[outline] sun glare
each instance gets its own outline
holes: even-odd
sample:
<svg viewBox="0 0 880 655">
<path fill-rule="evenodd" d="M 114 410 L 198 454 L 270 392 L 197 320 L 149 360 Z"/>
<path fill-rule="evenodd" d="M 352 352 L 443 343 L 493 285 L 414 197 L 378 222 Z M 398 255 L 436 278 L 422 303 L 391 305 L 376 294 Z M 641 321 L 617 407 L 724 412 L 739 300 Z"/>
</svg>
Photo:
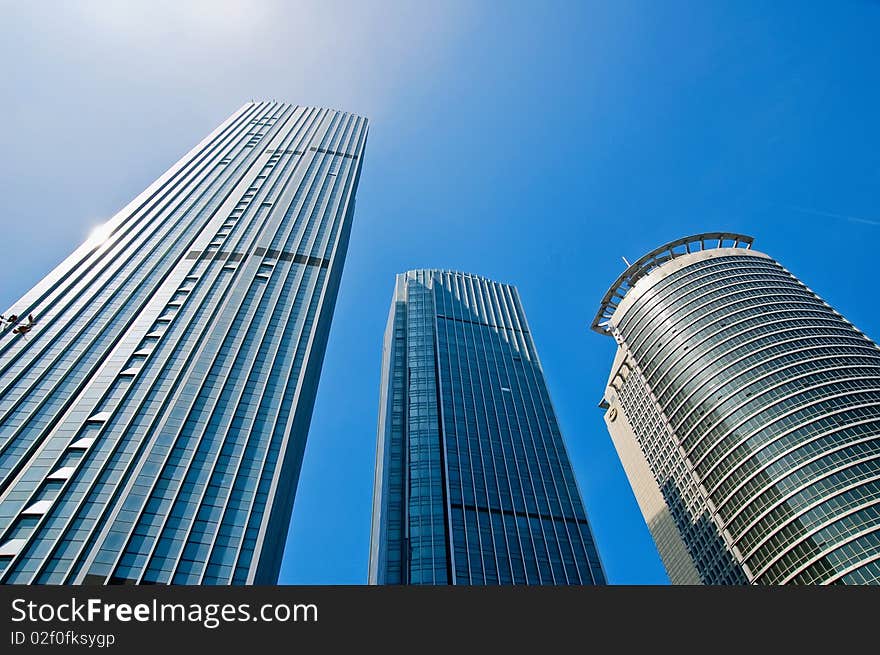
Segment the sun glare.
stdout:
<svg viewBox="0 0 880 655">
<path fill-rule="evenodd" d="M 108 221 L 93 228 L 88 237 L 86 243 L 95 246 L 100 245 L 108 239 L 112 232 L 112 227 Z"/>
</svg>

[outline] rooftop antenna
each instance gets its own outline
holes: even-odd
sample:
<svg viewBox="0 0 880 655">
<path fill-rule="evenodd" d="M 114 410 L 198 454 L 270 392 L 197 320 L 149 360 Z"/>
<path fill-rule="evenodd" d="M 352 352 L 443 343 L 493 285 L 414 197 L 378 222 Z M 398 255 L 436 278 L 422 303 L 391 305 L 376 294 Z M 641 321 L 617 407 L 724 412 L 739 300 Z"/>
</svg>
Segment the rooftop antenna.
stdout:
<svg viewBox="0 0 880 655">
<path fill-rule="evenodd" d="M 621 256 L 622 260 L 623 260 L 627 267 L 628 269 L 631 265 L 624 256 Z"/>
</svg>

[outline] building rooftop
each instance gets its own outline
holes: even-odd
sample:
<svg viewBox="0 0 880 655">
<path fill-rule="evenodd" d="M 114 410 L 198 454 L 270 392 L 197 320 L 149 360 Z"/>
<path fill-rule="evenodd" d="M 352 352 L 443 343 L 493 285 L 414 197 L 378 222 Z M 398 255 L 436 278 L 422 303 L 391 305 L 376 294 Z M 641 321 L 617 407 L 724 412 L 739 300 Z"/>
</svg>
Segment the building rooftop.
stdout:
<svg viewBox="0 0 880 655">
<path fill-rule="evenodd" d="M 620 302 L 639 280 L 656 268 L 677 257 L 699 251 L 720 248 L 739 248 L 750 249 L 754 239 L 749 236 L 735 233 L 711 232 L 681 238 L 667 243 L 651 251 L 629 266 L 610 287 L 603 298 L 599 309 L 591 325 L 591 329 L 601 334 L 608 334 L 607 324 Z"/>
</svg>

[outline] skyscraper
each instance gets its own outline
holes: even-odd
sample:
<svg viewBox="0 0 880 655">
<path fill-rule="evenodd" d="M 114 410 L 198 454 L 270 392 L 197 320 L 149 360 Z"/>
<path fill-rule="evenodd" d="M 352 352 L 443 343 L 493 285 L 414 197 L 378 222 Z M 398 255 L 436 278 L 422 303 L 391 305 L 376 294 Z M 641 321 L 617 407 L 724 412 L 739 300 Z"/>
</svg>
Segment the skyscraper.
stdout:
<svg viewBox="0 0 880 655">
<path fill-rule="evenodd" d="M 398 275 L 384 342 L 369 575 L 370 584 L 601 584 L 606 580 L 546 386 L 542 370 L 516 288 L 473 275 L 447 271 L 419 270 Z"/>
<path fill-rule="evenodd" d="M 652 251 L 627 268 L 605 295 L 592 329 L 615 338 L 618 347 L 603 400 L 606 424 L 673 583 L 854 584 L 880 583 L 880 349 L 776 261 L 750 248 L 754 239 L 738 234 L 712 233 L 679 239 Z"/>
<path fill-rule="evenodd" d="M 250 102 L 239 109 L 10 308 L 0 339 L 0 581 L 10 583 L 137 583 L 228 584 L 274 583 L 277 578 L 315 395 L 348 243 L 367 132 L 367 120 L 344 112 L 272 102 Z"/>
</svg>

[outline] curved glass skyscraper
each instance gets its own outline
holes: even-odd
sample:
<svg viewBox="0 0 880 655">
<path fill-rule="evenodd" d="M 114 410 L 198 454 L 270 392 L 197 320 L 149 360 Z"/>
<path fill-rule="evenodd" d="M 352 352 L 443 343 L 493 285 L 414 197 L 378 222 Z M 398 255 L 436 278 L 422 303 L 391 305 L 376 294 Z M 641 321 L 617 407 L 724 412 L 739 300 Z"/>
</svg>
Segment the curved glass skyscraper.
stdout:
<svg viewBox="0 0 880 655">
<path fill-rule="evenodd" d="M 606 424 L 673 583 L 852 584 L 880 582 L 880 348 L 774 260 L 752 249 L 751 237 L 713 232 L 678 240 L 652 251 L 627 268 L 607 292 L 592 328 L 617 340 L 618 348 L 603 401 Z"/>
<path fill-rule="evenodd" d="M 604 574 L 516 287 L 465 273 L 419 269 L 398 276 L 384 343 L 369 578 L 370 584 L 604 584 Z"/>
<path fill-rule="evenodd" d="M 273 102 L 246 103 L 4 313 L 8 321 L 0 333 L 0 581 L 13 583 L 212 584 L 274 583 L 277 579 L 319 377 L 349 238 L 367 131 L 367 120 L 345 112 Z"/>
</svg>

